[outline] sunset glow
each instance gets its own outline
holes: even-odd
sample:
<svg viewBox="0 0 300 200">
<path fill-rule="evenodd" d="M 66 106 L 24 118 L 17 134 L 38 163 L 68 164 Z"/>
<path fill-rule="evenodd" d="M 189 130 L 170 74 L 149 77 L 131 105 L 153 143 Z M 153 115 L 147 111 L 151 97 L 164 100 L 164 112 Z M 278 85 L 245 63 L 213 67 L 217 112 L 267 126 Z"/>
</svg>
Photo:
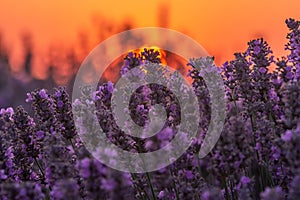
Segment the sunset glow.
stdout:
<svg viewBox="0 0 300 200">
<path fill-rule="evenodd" d="M 40 67 L 49 64 L 47 57 L 51 51 L 63 57 L 72 49 L 80 57 L 79 62 L 98 44 L 112 35 L 121 31 L 126 27 L 135 28 L 154 26 L 165 27 L 179 31 L 192 37 L 208 51 L 210 55 L 215 56 L 217 65 L 220 65 L 227 60 L 232 59 L 235 52 L 244 51 L 249 40 L 259 37 L 264 37 L 270 45 L 276 56 L 285 55 L 284 46 L 287 29 L 284 23 L 285 19 L 290 17 L 300 18 L 299 8 L 300 1 L 292 0 L 287 3 L 283 1 L 240 1 L 236 0 L 228 1 L 199 1 L 193 0 L 185 2 L 179 0 L 171 1 L 129 1 L 101 1 L 97 0 L 81 1 L 60 0 L 46 1 L 30 0 L 26 1 L 10 0 L 5 0 L 0 2 L 0 29 L 5 45 L 8 46 L 11 57 L 10 63 L 13 69 L 19 70 L 22 62 L 24 47 L 20 37 L 24 33 L 31 33 L 34 56 L 33 63 L 34 75 L 41 78 L 46 77 L 47 69 Z"/>
</svg>

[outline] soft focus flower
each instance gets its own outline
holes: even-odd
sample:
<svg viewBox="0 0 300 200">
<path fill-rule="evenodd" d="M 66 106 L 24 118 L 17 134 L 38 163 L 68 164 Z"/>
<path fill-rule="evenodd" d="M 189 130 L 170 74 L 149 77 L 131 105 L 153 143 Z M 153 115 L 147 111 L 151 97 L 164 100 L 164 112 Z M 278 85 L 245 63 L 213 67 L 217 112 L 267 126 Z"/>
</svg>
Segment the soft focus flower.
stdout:
<svg viewBox="0 0 300 200">
<path fill-rule="evenodd" d="M 222 195 L 222 193 L 219 188 L 213 188 L 209 190 L 207 190 L 202 194 L 201 199 L 206 200 L 221 200 L 225 199 Z"/>
<path fill-rule="evenodd" d="M 45 89 L 43 89 L 39 91 L 39 93 L 40 97 L 44 99 L 48 97 L 47 93 Z"/>
<path fill-rule="evenodd" d="M 269 187 L 265 189 L 265 191 L 260 194 L 261 199 L 264 200 L 280 200 L 284 199 L 284 194 L 280 187 L 278 186 L 274 188 L 269 188 Z"/>
<path fill-rule="evenodd" d="M 242 176 L 240 180 L 241 183 L 246 185 L 250 183 L 251 181 L 252 180 L 248 177 Z"/>
<path fill-rule="evenodd" d="M 165 192 L 164 191 L 160 191 L 158 195 L 159 196 L 157 197 L 161 199 L 165 197 Z"/>
<path fill-rule="evenodd" d="M 285 135 L 284 133 L 281 137 L 282 140 L 286 142 L 291 140 L 293 135 L 292 131 L 291 130 L 287 130 L 285 133 Z"/>
</svg>

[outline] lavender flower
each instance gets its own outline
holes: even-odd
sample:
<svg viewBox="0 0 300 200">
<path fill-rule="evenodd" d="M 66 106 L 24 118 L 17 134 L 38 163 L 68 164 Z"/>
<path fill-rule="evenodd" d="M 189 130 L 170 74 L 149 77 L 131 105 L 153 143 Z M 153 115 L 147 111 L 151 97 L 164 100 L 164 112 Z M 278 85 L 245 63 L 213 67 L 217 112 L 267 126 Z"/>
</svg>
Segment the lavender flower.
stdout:
<svg viewBox="0 0 300 200">
<path fill-rule="evenodd" d="M 200 118 L 198 137 L 193 139 L 191 146 L 181 157 L 169 166 L 154 172 L 138 174 L 121 173 L 109 168 L 92 157 L 77 134 L 77 130 L 83 138 L 90 132 L 98 132 L 95 123 L 99 123 L 105 134 L 98 134 L 84 140 L 97 147 L 97 141 L 105 138 L 126 151 L 143 153 L 160 149 L 169 143 L 177 133 L 176 127 L 180 124 L 181 108 L 175 95 L 168 88 L 155 84 L 150 84 L 139 87 L 126 102 L 130 106 L 123 112 L 128 112 L 135 123 L 141 126 L 148 126 L 151 107 L 156 104 L 162 105 L 166 110 L 167 118 L 163 127 L 155 136 L 144 139 L 134 137 L 126 134 L 127 127 L 117 127 L 112 111 L 112 95 L 115 89 L 113 82 L 99 83 L 99 88 L 92 92 L 90 87 L 82 87 L 83 98 L 77 100 L 71 105 L 66 89 L 62 87 L 55 88 L 52 95 L 45 89 L 39 89 L 27 94 L 26 102 L 31 103 L 34 114 L 32 118 L 23 107 L 0 109 L 0 199 L 109 199 L 246 199 L 299 199 L 300 149 L 300 87 L 299 83 L 300 49 L 300 22 L 289 18 L 286 22 L 289 29 L 287 49 L 289 54 L 275 61 L 271 50 L 266 41 L 261 38 L 250 41 L 245 52 L 235 54 L 235 60 L 224 63 L 220 69 L 208 67 L 213 65 L 213 57 L 189 59 L 189 76 L 198 99 Z M 198 154 L 208 126 L 211 121 L 210 93 L 203 79 L 212 69 L 222 73 L 226 87 L 227 109 L 227 116 L 223 132 L 217 144 L 207 157 L 199 159 Z M 131 52 L 125 56 L 121 76 L 145 76 L 145 72 L 137 73 L 130 70 L 136 67 L 143 67 L 151 62 L 163 76 L 167 83 L 180 88 L 183 94 L 185 90 L 180 81 L 176 81 L 177 72 L 168 74 L 161 64 L 161 57 L 158 51 L 146 48 L 140 53 Z M 113 162 L 117 152 L 99 148 Z M 70 106 L 74 106 L 75 120 L 80 126 L 76 131 Z M 271 64 L 276 64 L 277 68 L 273 71 L 269 70 Z M 96 108 L 95 114 L 90 111 L 95 102 Z M 192 112 L 194 108 L 187 108 Z"/>
<path fill-rule="evenodd" d="M 20 184 L 18 183 L 14 183 L 0 184 L 0 195 L 1 199 L 6 200 L 17 200 L 21 199 L 28 200 L 38 200 L 43 199 L 45 198 L 45 194 L 44 196 L 41 185 L 37 183 L 33 182 L 27 182 L 25 183 Z"/>
<path fill-rule="evenodd" d="M 62 179 L 64 180 L 60 180 L 56 181 L 50 194 L 51 195 L 51 199 L 56 200 L 72 199 L 73 200 L 81 200 L 82 198 L 79 193 L 79 188 L 77 182 L 71 179 Z"/>
<path fill-rule="evenodd" d="M 279 200 L 284 199 L 284 194 L 281 189 L 280 187 L 277 187 L 273 188 L 266 188 L 266 190 L 260 194 L 262 200 Z"/>
<path fill-rule="evenodd" d="M 13 142 L 15 143 L 14 150 L 14 161 L 15 165 L 19 166 L 18 173 L 18 179 L 24 181 L 31 180 L 37 176 L 34 170 L 34 162 L 38 157 L 40 153 L 40 150 L 36 140 L 37 138 L 35 134 L 35 124 L 32 118 L 28 114 L 22 107 L 18 107 L 12 118 L 14 122 L 14 129 L 18 136 Z"/>
<path fill-rule="evenodd" d="M 14 159 L 13 148 L 11 141 L 15 141 L 17 137 L 13 126 L 12 116 L 14 112 L 13 109 L 9 108 L 10 109 L 1 109 L 0 114 L 0 125 L 1 123 L 0 130 L 0 168 L 1 172 L 2 180 L 16 180 L 16 176 L 17 172 L 16 167 L 14 164 L 13 159 Z"/>
<path fill-rule="evenodd" d="M 290 33 L 288 33 L 287 38 L 289 41 L 285 49 L 290 51 L 290 54 L 286 57 L 288 57 L 290 63 L 292 63 L 292 68 L 291 72 L 294 80 L 298 80 L 299 82 L 300 76 L 300 61 L 299 52 L 300 48 L 299 44 L 300 33 L 299 26 L 300 22 L 290 18 L 286 20 L 286 23 L 289 29 L 290 29 Z"/>
<path fill-rule="evenodd" d="M 289 194 L 288 195 L 288 199 L 291 200 L 298 199 L 300 195 L 300 187 L 299 189 L 300 183 L 299 185 L 300 181 L 300 176 L 295 176 L 291 183 L 290 188 Z"/>
<path fill-rule="evenodd" d="M 204 200 L 223 200 L 224 198 L 220 189 L 218 188 L 213 188 L 208 190 L 207 190 L 202 194 L 201 198 Z"/>
<path fill-rule="evenodd" d="M 69 96 L 66 91 L 65 88 L 61 87 L 59 87 L 58 89 L 57 87 L 55 94 L 53 95 L 54 103 L 56 107 L 56 117 L 58 121 L 62 124 L 62 133 L 61 133 L 67 140 L 71 141 L 72 137 L 73 139 L 76 134 L 76 131 L 71 108 L 71 104 L 69 98 Z"/>
</svg>

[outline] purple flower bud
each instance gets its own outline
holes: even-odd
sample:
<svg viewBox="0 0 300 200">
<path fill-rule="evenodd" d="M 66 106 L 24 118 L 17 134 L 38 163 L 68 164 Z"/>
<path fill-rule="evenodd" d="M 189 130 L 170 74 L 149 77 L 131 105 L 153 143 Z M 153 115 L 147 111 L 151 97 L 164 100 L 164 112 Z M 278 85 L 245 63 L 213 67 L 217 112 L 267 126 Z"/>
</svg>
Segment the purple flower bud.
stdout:
<svg viewBox="0 0 300 200">
<path fill-rule="evenodd" d="M 2 108 L 0 111 L 0 115 L 2 115 L 6 113 L 6 110 Z"/>
<path fill-rule="evenodd" d="M 83 178 L 88 178 L 90 175 L 90 168 L 89 170 L 91 162 L 89 158 L 83 158 L 85 159 L 81 160 L 80 165 L 80 173 Z"/>
<path fill-rule="evenodd" d="M 113 93 L 114 87 L 112 82 L 110 81 L 108 81 L 108 85 L 107 88 L 110 93 Z"/>
<path fill-rule="evenodd" d="M 6 164 L 7 169 L 8 168 L 12 168 L 13 166 L 13 161 L 10 159 L 8 159 L 5 164 Z"/>
<path fill-rule="evenodd" d="M 14 114 L 14 112 L 13 108 L 10 107 L 6 109 L 1 109 L 0 111 L 0 115 L 6 114 L 10 114 L 8 115 L 10 116 Z"/>
<path fill-rule="evenodd" d="M 193 171 L 187 170 L 185 173 L 187 179 L 189 180 L 194 178 L 194 174 L 191 172 Z"/>
<path fill-rule="evenodd" d="M 287 142 L 291 140 L 293 135 L 292 131 L 291 130 L 287 130 L 285 133 L 285 134 L 282 135 L 281 138 L 283 141 Z"/>
<path fill-rule="evenodd" d="M 29 103 L 29 102 L 33 101 L 33 95 L 32 97 L 31 93 L 27 93 L 27 97 L 25 101 L 25 102 Z"/>
<path fill-rule="evenodd" d="M 36 132 L 36 135 L 38 140 L 42 140 L 44 137 L 44 131 L 43 131 L 40 130 Z"/>
<path fill-rule="evenodd" d="M 7 179 L 8 176 L 6 175 L 3 169 L 1 169 L 0 172 L 0 180 L 4 180 Z"/>
<path fill-rule="evenodd" d="M 171 112 L 175 112 L 176 108 L 176 105 L 174 104 L 173 103 L 170 107 Z"/>
<path fill-rule="evenodd" d="M 240 180 L 241 183 L 246 185 L 250 183 L 251 181 L 252 180 L 248 177 L 244 176 L 242 176 Z"/>
<path fill-rule="evenodd" d="M 265 74 L 267 71 L 267 69 L 263 67 L 260 67 L 259 70 L 260 73 Z"/>
<path fill-rule="evenodd" d="M 62 108 L 64 104 L 63 101 L 59 100 L 57 103 L 58 108 Z"/>
<path fill-rule="evenodd" d="M 112 191 L 116 186 L 116 184 L 114 180 L 112 179 L 101 179 L 101 188 L 107 191 Z"/>
<path fill-rule="evenodd" d="M 10 107 L 6 109 L 6 112 L 10 114 L 10 115 L 14 114 L 14 111 L 12 107 Z"/>
<path fill-rule="evenodd" d="M 39 92 L 40 97 L 44 99 L 48 97 L 48 96 L 45 89 L 41 89 Z"/>
<path fill-rule="evenodd" d="M 81 103 L 79 99 L 77 99 L 75 100 L 73 105 L 76 106 L 82 105 L 81 104 Z"/>
<path fill-rule="evenodd" d="M 259 46 L 256 46 L 253 48 L 254 54 L 258 55 L 259 54 L 261 50 Z"/>
<path fill-rule="evenodd" d="M 284 199 L 283 193 L 281 188 L 278 186 L 274 188 L 271 188 L 267 187 L 264 192 L 263 191 L 260 195 L 262 200 L 277 200 Z"/>
<path fill-rule="evenodd" d="M 163 190 L 159 192 L 158 197 L 159 198 L 161 199 L 165 197 L 165 192 Z"/>
<path fill-rule="evenodd" d="M 168 127 L 164 129 L 157 134 L 158 139 L 161 140 L 168 140 L 172 139 L 173 135 L 173 130 L 170 128 Z"/>
<path fill-rule="evenodd" d="M 293 76 L 292 71 L 291 73 L 290 71 L 286 73 L 286 78 L 289 80 L 293 79 Z"/>
<path fill-rule="evenodd" d="M 61 91 L 57 90 L 59 91 L 56 91 L 55 95 L 57 96 L 55 97 L 61 97 L 62 94 Z"/>
<path fill-rule="evenodd" d="M 142 105 L 138 105 L 136 109 L 137 112 L 144 112 L 145 111 L 145 107 L 142 103 Z"/>
<path fill-rule="evenodd" d="M 259 151 L 260 149 L 261 151 L 261 144 L 260 143 L 256 143 L 255 149 Z"/>
<path fill-rule="evenodd" d="M 297 21 L 294 20 L 296 19 L 288 18 L 290 19 L 286 19 L 285 23 L 286 23 L 289 29 L 294 29 L 294 30 L 298 29 L 300 23 Z"/>
<path fill-rule="evenodd" d="M 92 100 L 95 101 L 99 100 L 100 99 L 98 95 L 99 93 L 99 91 L 96 91 L 92 93 L 91 96 Z M 79 103 L 78 105 L 79 100 L 77 98 L 74 103 L 75 106 L 79 105 L 81 104 Z M 75 104 L 76 101 L 76 105 Z"/>
<path fill-rule="evenodd" d="M 7 150 L 5 154 L 9 159 L 12 159 L 14 157 L 13 152 L 13 148 L 11 145 Z"/>
<path fill-rule="evenodd" d="M 288 73 L 289 72 L 293 69 L 289 66 L 286 66 L 285 69 Z"/>
</svg>

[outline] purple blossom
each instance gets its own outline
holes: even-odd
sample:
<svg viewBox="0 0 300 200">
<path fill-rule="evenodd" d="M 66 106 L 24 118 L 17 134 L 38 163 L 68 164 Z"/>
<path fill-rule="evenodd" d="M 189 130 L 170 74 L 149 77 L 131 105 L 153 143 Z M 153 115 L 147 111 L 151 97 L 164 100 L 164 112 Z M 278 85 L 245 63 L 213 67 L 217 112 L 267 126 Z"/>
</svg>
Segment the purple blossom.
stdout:
<svg viewBox="0 0 300 200">
<path fill-rule="evenodd" d="M 36 135 L 38 140 L 42 140 L 43 139 L 45 135 L 44 131 L 40 130 L 36 132 Z"/>
<path fill-rule="evenodd" d="M 252 180 L 248 177 L 244 176 L 242 176 L 240 180 L 241 183 L 245 185 L 249 184 L 251 181 Z"/>
<path fill-rule="evenodd" d="M 266 68 L 262 67 L 260 69 L 259 67 L 259 72 L 263 74 L 265 74 L 267 72 Z"/>
<path fill-rule="evenodd" d="M 116 182 L 112 179 L 102 179 L 101 182 L 101 188 L 105 190 L 106 191 L 112 191 L 114 190 L 116 186 Z"/>
<path fill-rule="evenodd" d="M 42 187 L 39 183 L 29 182 L 25 182 L 27 183 L 14 183 L 0 184 L 0 195 L 1 199 L 17 200 L 21 199 L 28 200 L 38 200 L 43 199 L 45 198 L 45 194 L 43 194 Z"/>
<path fill-rule="evenodd" d="M 33 101 L 33 95 L 32 97 L 31 93 L 27 93 L 27 97 L 25 101 L 28 103 L 32 101 Z"/>
<path fill-rule="evenodd" d="M 291 140 L 293 135 L 292 131 L 288 130 L 281 136 L 281 139 L 286 142 L 290 141 Z"/>
<path fill-rule="evenodd" d="M 300 195 L 300 186 L 299 188 L 300 184 L 299 185 L 300 181 L 300 176 L 298 175 L 294 177 L 290 185 L 290 191 L 289 189 L 288 199 L 291 200 L 298 199 Z"/>
<path fill-rule="evenodd" d="M 253 52 L 254 50 L 254 54 L 258 55 L 259 54 L 261 50 L 259 46 L 255 46 Z"/>
<path fill-rule="evenodd" d="M 56 98 L 57 97 L 61 97 L 62 93 L 61 91 L 57 90 L 55 93 Z"/>
<path fill-rule="evenodd" d="M 45 89 L 43 89 L 39 91 L 39 94 L 41 98 L 45 99 L 49 96 L 48 95 Z"/>
<path fill-rule="evenodd" d="M 209 190 L 207 190 L 204 192 L 203 193 L 201 197 L 201 199 L 206 200 L 221 200 L 225 199 L 222 195 L 222 193 L 219 188 L 213 188 Z"/>
<path fill-rule="evenodd" d="M 163 199 L 165 196 L 165 192 L 164 191 L 160 191 L 158 195 L 159 200 L 160 199 Z"/>
<path fill-rule="evenodd" d="M 60 130 L 61 128 L 61 133 L 66 139 L 71 140 L 77 134 L 76 132 L 75 125 L 73 120 L 73 116 L 71 108 L 71 103 L 69 99 L 69 96 L 66 91 L 64 87 L 60 87 L 56 89 L 55 95 L 53 95 L 54 106 L 56 106 L 57 107 L 55 115 L 56 118 L 61 125 Z"/>
<path fill-rule="evenodd" d="M 194 175 L 192 171 L 188 170 L 185 172 L 186 179 L 187 178 L 189 180 L 194 178 Z"/>
<path fill-rule="evenodd" d="M 293 79 L 294 79 L 299 81 L 300 77 L 300 58 L 299 56 L 300 44 L 299 40 L 300 36 L 299 25 L 299 21 L 292 19 L 291 18 L 286 20 L 286 23 L 290 31 L 287 36 L 287 39 L 290 41 L 286 44 L 286 48 L 285 49 L 290 51 L 290 54 L 287 56 L 288 60 L 292 65 L 290 72 L 291 73 L 293 74 Z"/>
<path fill-rule="evenodd" d="M 109 92 L 112 93 L 113 93 L 114 88 L 113 83 L 109 81 L 107 87 Z"/>
<path fill-rule="evenodd" d="M 63 101 L 59 100 L 57 103 L 58 108 L 62 108 L 64 104 Z"/>
<path fill-rule="evenodd" d="M 64 180 L 57 181 L 53 187 L 53 188 L 50 194 L 51 195 L 51 199 L 56 200 L 72 199 L 73 200 L 80 200 L 82 199 L 79 193 L 79 188 L 77 183 L 73 180 L 68 179 L 64 179 Z"/>
<path fill-rule="evenodd" d="M 277 187 L 273 188 L 269 188 L 269 187 L 265 189 L 265 191 L 260 194 L 261 199 L 264 200 L 279 200 L 284 199 L 284 194 L 282 190 L 278 185 Z"/>
</svg>

